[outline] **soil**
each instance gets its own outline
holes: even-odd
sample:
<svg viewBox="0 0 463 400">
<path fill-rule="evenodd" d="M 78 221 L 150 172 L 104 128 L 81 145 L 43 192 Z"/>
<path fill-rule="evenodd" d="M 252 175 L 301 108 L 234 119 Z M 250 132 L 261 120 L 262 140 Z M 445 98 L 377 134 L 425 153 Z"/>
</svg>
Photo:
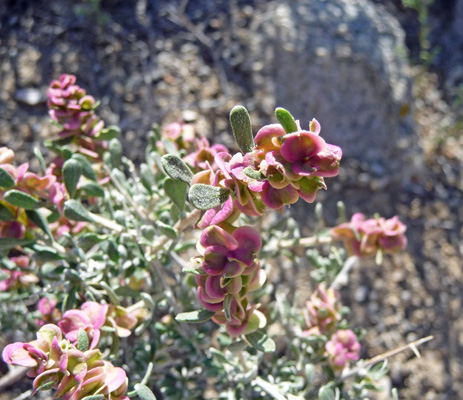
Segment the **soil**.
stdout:
<svg viewBox="0 0 463 400">
<path fill-rule="evenodd" d="M 264 0 L 198 1 L 153 1 L 91 0 L 83 1 L 57 0 L 41 1 L 11 0 L 0 2 L 0 145 L 12 147 L 20 161 L 29 159 L 32 149 L 53 131 L 48 119 L 44 95 L 49 82 L 64 73 L 77 74 L 78 84 L 102 102 L 99 111 L 107 124 L 117 124 L 122 128 L 125 154 L 135 159 L 143 154 L 146 134 L 153 122 L 164 123 L 177 120 L 183 110 L 195 111 L 198 131 L 214 141 L 233 146 L 228 124 L 228 112 L 234 105 L 247 101 L 254 121 L 266 123 L 258 105 L 266 99 L 253 98 L 252 87 L 240 71 L 240 50 L 236 36 L 245 37 L 252 15 L 266 5 Z M 415 67 L 414 104 L 413 110 L 426 165 L 421 176 L 404 187 L 389 187 L 383 194 L 367 170 L 360 171 L 354 164 L 345 166 L 347 173 L 363 175 L 357 188 L 337 186 L 333 196 L 347 197 L 348 213 L 367 212 L 372 208 L 386 216 L 397 214 L 407 225 L 408 247 L 406 253 L 387 258 L 381 267 L 365 260 L 351 271 L 349 286 L 342 290 L 343 300 L 352 307 L 352 326 L 364 326 L 368 332 L 363 342 L 363 357 L 368 358 L 428 335 L 434 335 L 434 339 L 420 348 L 422 358 L 418 359 L 410 350 L 390 359 L 390 381 L 384 384 L 399 388 L 400 399 L 461 399 L 463 391 L 463 221 L 463 117 L 454 103 L 445 102 L 440 91 L 443 71 L 437 75 L 423 67 Z M 405 28 L 412 54 L 416 53 L 416 15 L 397 6 L 399 1 L 389 1 L 388 6 L 398 14 Z M 1 400 L 11 399 L 30 387 L 28 383 L 0 396 Z M 307 220 L 313 215 L 313 206 L 309 207 Z"/>
</svg>

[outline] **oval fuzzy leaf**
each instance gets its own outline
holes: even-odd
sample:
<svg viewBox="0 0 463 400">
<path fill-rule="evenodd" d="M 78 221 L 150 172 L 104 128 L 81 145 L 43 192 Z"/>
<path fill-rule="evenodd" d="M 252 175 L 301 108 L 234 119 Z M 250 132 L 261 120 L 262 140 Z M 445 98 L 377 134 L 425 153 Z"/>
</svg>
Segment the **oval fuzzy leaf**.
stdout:
<svg viewBox="0 0 463 400">
<path fill-rule="evenodd" d="M 52 381 L 47 382 L 43 384 L 39 387 L 38 386 L 37 391 L 44 391 L 52 389 L 56 384 L 56 381 L 52 380 Z"/>
<path fill-rule="evenodd" d="M 260 351 L 265 352 L 275 352 L 275 342 L 260 330 L 255 331 L 255 332 L 245 335 L 248 342 L 255 348 Z"/>
<path fill-rule="evenodd" d="M 284 129 L 286 133 L 290 133 L 295 132 L 299 130 L 296 122 L 293 116 L 286 109 L 282 108 L 277 108 L 275 111 L 276 116 L 279 122 L 282 126 Z"/>
<path fill-rule="evenodd" d="M 15 216 L 9 208 L 4 205 L 0 203 L 0 221 L 4 221 L 8 222 L 13 221 L 16 219 Z"/>
<path fill-rule="evenodd" d="M 2 168 L 0 168 L 0 187 L 5 188 L 11 188 L 15 186 L 15 180 L 11 174 Z"/>
<path fill-rule="evenodd" d="M 112 165 L 114 167 L 118 167 L 121 162 L 123 151 L 122 145 L 120 141 L 115 138 L 110 140 L 108 148 Z"/>
<path fill-rule="evenodd" d="M 83 175 L 87 178 L 93 181 L 97 181 L 97 177 L 90 163 L 83 154 L 74 154 L 73 153 L 72 158 L 76 160 L 80 163 L 82 170 L 82 175 Z"/>
<path fill-rule="evenodd" d="M 175 180 L 180 180 L 189 184 L 193 178 L 193 174 L 189 168 L 179 157 L 172 154 L 166 154 L 161 159 L 162 165 L 165 171 L 169 177 Z"/>
<path fill-rule="evenodd" d="M 318 396 L 319 400 L 335 400 L 336 398 L 336 396 L 334 390 L 329 386 L 326 385 L 321 387 L 318 393 Z"/>
<path fill-rule="evenodd" d="M 52 240 L 53 240 L 52 234 L 49 228 L 48 223 L 45 217 L 39 211 L 35 210 L 26 210 L 26 213 L 27 217 L 45 233 L 46 233 L 48 237 Z"/>
<path fill-rule="evenodd" d="M 188 184 L 183 181 L 167 178 L 164 182 L 164 189 L 166 194 L 179 209 L 183 211 L 187 197 L 188 191 Z"/>
<path fill-rule="evenodd" d="M 85 330 L 81 328 L 79 328 L 78 334 L 77 349 L 83 352 L 87 351 L 89 347 L 89 339 L 87 334 Z"/>
<path fill-rule="evenodd" d="M 80 162 L 72 158 L 65 162 L 62 169 L 64 182 L 67 189 L 72 199 L 75 195 L 76 191 L 79 180 L 82 173 L 82 168 Z"/>
<path fill-rule="evenodd" d="M 12 189 L 5 193 L 4 200 L 13 205 L 14 206 L 26 209 L 27 210 L 31 210 L 39 207 L 41 203 L 39 200 L 28 194 L 18 190 Z"/>
<path fill-rule="evenodd" d="M 226 189 L 204 184 L 195 184 L 190 188 L 188 196 L 190 203 L 196 208 L 200 210 L 208 210 L 219 206 L 225 202 L 228 198 L 230 194 L 230 190 Z"/>
<path fill-rule="evenodd" d="M 138 396 L 141 400 L 156 400 L 155 396 L 149 388 L 145 385 L 140 383 L 141 384 L 135 384 L 134 388 Z"/>
<path fill-rule="evenodd" d="M 161 233 L 165 235 L 169 238 L 172 239 L 176 239 L 178 235 L 177 230 L 171 226 L 159 221 L 156 222 L 156 226 L 160 231 Z"/>
<path fill-rule="evenodd" d="M 40 167 L 42 174 L 46 174 L 46 165 L 43 156 L 39 147 L 34 147 L 33 151 L 35 155 L 39 162 Z"/>
<path fill-rule="evenodd" d="M 232 295 L 227 295 L 224 300 L 223 304 L 224 308 L 224 314 L 227 321 L 231 321 L 232 319 L 231 311 L 230 310 L 233 297 Z"/>
<path fill-rule="evenodd" d="M 0 251 L 7 250 L 14 248 L 18 246 L 24 246 L 32 243 L 36 240 L 32 239 L 25 239 L 5 238 L 0 238 Z"/>
<path fill-rule="evenodd" d="M 233 108 L 230 113 L 230 121 L 235 139 L 236 143 L 237 143 L 239 148 L 243 153 L 247 153 L 252 152 L 255 146 L 250 117 L 248 112 L 246 108 L 242 106 L 238 105 Z"/>
<path fill-rule="evenodd" d="M 260 180 L 264 180 L 267 178 L 259 171 L 257 171 L 250 167 L 246 167 L 243 171 L 245 175 L 251 178 L 252 179 Z"/>
<path fill-rule="evenodd" d="M 64 203 L 64 215 L 68 218 L 75 221 L 95 222 L 92 216 L 79 201 L 70 199 Z"/>
<path fill-rule="evenodd" d="M 152 170 L 148 164 L 144 163 L 143 162 L 140 166 L 140 178 L 143 185 L 151 194 L 152 192 L 152 188 L 157 185 L 156 184 L 155 177 Z"/>
<path fill-rule="evenodd" d="M 176 320 L 180 322 L 193 323 L 199 323 L 208 321 L 214 314 L 215 316 L 215 312 L 207 310 L 198 310 L 196 311 L 186 312 L 178 314 L 175 318 Z"/>
<path fill-rule="evenodd" d="M 95 140 L 102 141 L 107 141 L 118 137 L 120 133 L 120 128 L 116 126 L 110 126 L 108 127 L 103 129 L 98 132 L 94 137 Z"/>
<path fill-rule="evenodd" d="M 104 191 L 103 187 L 95 182 L 90 181 L 80 186 L 80 189 L 84 191 L 88 196 L 100 197 L 104 197 L 105 192 Z"/>
<path fill-rule="evenodd" d="M 87 396 L 82 399 L 83 400 L 103 400 L 105 399 L 105 395 L 89 395 L 91 396 Z"/>
</svg>

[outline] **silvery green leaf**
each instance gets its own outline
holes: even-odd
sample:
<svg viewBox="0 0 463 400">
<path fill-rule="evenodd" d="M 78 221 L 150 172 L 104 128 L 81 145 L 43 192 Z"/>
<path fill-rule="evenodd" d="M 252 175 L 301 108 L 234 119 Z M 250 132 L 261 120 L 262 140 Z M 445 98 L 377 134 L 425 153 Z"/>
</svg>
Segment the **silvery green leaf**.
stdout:
<svg viewBox="0 0 463 400">
<path fill-rule="evenodd" d="M 178 208 L 182 211 L 184 208 L 187 197 L 188 191 L 188 185 L 186 182 L 169 178 L 164 181 L 164 190 L 167 195 Z"/>
<path fill-rule="evenodd" d="M 178 314 L 175 318 L 176 320 L 180 322 L 193 323 L 199 323 L 208 321 L 214 314 L 215 316 L 215 312 L 207 310 L 198 310 L 196 311 L 186 312 Z"/>
<path fill-rule="evenodd" d="M 259 171 L 257 171 L 250 167 L 246 167 L 243 171 L 245 175 L 251 178 L 252 179 L 260 180 L 264 180 L 267 178 Z"/>
<path fill-rule="evenodd" d="M 122 145 L 120 141 L 115 138 L 110 140 L 108 148 L 112 165 L 113 167 L 117 167 L 120 165 L 122 157 L 123 151 Z"/>
<path fill-rule="evenodd" d="M 23 246 L 28 245 L 34 242 L 36 240 L 32 239 L 25 239 L 5 238 L 0 238 L 0 251 L 7 250 L 14 248 L 18 246 Z"/>
<path fill-rule="evenodd" d="M 298 131 L 298 127 L 296 122 L 294 118 L 286 109 L 282 108 L 277 108 L 275 111 L 276 116 L 279 122 L 282 126 L 284 129 L 286 133 L 290 133 Z"/>
<path fill-rule="evenodd" d="M 43 391 L 52 389 L 56 384 L 56 381 L 52 380 L 54 381 L 50 381 L 43 384 L 39 387 L 38 386 L 37 391 Z"/>
<path fill-rule="evenodd" d="M 50 239 L 53 240 L 52 234 L 49 228 L 48 223 L 45 217 L 37 210 L 26 210 L 26 214 L 29 220 L 30 220 L 47 234 Z"/>
<path fill-rule="evenodd" d="M 5 222 L 15 221 L 16 218 L 15 217 L 13 213 L 4 205 L 0 203 L 0 221 L 7 221 Z"/>
<path fill-rule="evenodd" d="M 224 315 L 227 321 L 231 321 L 232 320 L 232 316 L 230 310 L 231 304 L 233 297 L 232 295 L 227 295 L 224 300 L 223 304 L 224 310 Z"/>
<path fill-rule="evenodd" d="M 88 179 L 92 180 L 93 181 L 97 181 L 97 177 L 90 163 L 86 158 L 84 155 L 78 153 L 72 155 L 72 159 L 76 160 L 80 163 L 82 171 L 82 175 L 83 175 Z"/>
<path fill-rule="evenodd" d="M 0 187 L 7 188 L 11 188 L 15 186 L 15 180 L 11 174 L 2 168 L 0 168 Z"/>
<path fill-rule="evenodd" d="M 95 233 L 91 232 L 93 233 L 87 233 L 79 237 L 78 241 L 78 245 L 84 248 L 89 248 L 95 245 L 96 244 L 101 242 L 107 239 L 107 235 L 99 235 Z"/>
<path fill-rule="evenodd" d="M 145 188 L 151 193 L 152 191 L 152 187 L 156 185 L 155 180 L 155 178 L 152 170 L 147 163 L 142 163 L 140 166 L 140 175 L 141 181 Z"/>
<path fill-rule="evenodd" d="M 178 235 L 178 233 L 176 229 L 171 226 L 164 223 L 160 221 L 156 221 L 156 226 L 160 231 L 161 233 L 165 235 L 169 238 L 172 239 L 176 239 Z"/>
<path fill-rule="evenodd" d="M 17 207 L 23 208 L 27 210 L 31 210 L 39 207 L 41 204 L 39 200 L 28 194 L 18 190 L 12 189 L 5 193 L 4 200 L 13 205 Z"/>
<path fill-rule="evenodd" d="M 46 165 L 43 156 L 39 147 L 34 147 L 33 151 L 35 155 L 39 162 L 40 168 L 42 173 L 45 174 L 46 172 Z"/>
<path fill-rule="evenodd" d="M 97 183 L 92 181 L 89 181 L 84 184 L 80 186 L 80 189 L 84 191 L 88 196 L 100 197 L 103 198 L 105 193 L 103 187 Z"/>
<path fill-rule="evenodd" d="M 306 364 L 305 369 L 305 373 L 308 386 L 309 384 L 310 386 L 313 382 L 315 378 L 316 370 L 314 365 L 312 364 Z"/>
<path fill-rule="evenodd" d="M 246 335 L 245 334 L 246 338 L 251 345 L 258 350 L 264 352 L 274 352 L 276 347 L 274 341 L 261 331 L 258 330 L 256 331 Z"/>
<path fill-rule="evenodd" d="M 137 384 L 134 386 L 134 390 L 135 388 L 137 394 L 141 400 L 156 400 L 156 398 L 154 394 L 152 392 L 146 385 L 141 384 Z"/>
<path fill-rule="evenodd" d="M 225 202 L 228 198 L 230 194 L 230 190 L 226 189 L 204 184 L 196 184 L 191 187 L 189 191 L 188 198 L 191 204 L 196 208 L 200 210 L 208 210 L 219 206 Z"/>
<path fill-rule="evenodd" d="M 67 189 L 69 193 L 71 198 L 73 198 L 76 192 L 78 182 L 82 173 L 82 168 L 80 162 L 72 158 L 65 162 L 62 169 L 64 182 Z"/>
<path fill-rule="evenodd" d="M 70 199 L 64 203 L 64 215 L 68 218 L 74 221 L 78 221 L 93 222 L 94 220 L 90 212 L 89 213 L 86 209 L 79 201 Z"/>
<path fill-rule="evenodd" d="M 252 129 L 250 117 L 248 112 L 245 107 L 241 106 L 235 106 L 230 113 L 230 121 L 235 139 L 236 142 L 240 150 L 245 154 L 250 152 L 254 149 L 255 145 Z"/>
<path fill-rule="evenodd" d="M 120 135 L 120 128 L 116 126 L 108 126 L 108 127 L 101 130 L 94 136 L 94 139 L 100 141 L 107 141 L 116 138 Z"/>
<path fill-rule="evenodd" d="M 33 247 L 33 248 L 35 252 L 33 256 L 35 260 L 37 260 L 41 262 L 45 262 L 56 261 L 63 259 L 64 257 L 60 255 L 57 251 L 57 250 L 52 247 L 36 244 Z"/>
<path fill-rule="evenodd" d="M 321 387 L 318 393 L 318 396 L 319 400 L 336 400 L 336 396 L 334 391 L 331 386 L 326 385 Z"/>
<path fill-rule="evenodd" d="M 162 157 L 161 160 L 163 168 L 169 177 L 175 180 L 180 180 L 188 184 L 190 183 L 192 178 L 193 178 L 193 174 L 189 168 L 178 156 L 171 154 L 167 154 Z"/>
<path fill-rule="evenodd" d="M 79 327 L 77 345 L 77 349 L 83 352 L 87 351 L 89 347 L 89 340 L 87 332 L 84 329 L 80 328 Z"/>
</svg>

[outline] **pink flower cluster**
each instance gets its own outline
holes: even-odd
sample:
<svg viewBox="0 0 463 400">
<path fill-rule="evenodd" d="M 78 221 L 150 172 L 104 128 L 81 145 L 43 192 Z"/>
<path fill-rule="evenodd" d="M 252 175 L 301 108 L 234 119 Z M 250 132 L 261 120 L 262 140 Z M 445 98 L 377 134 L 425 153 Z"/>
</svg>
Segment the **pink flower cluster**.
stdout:
<svg viewBox="0 0 463 400">
<path fill-rule="evenodd" d="M 197 295 L 200 304 L 208 310 L 216 312 L 212 320 L 219 324 L 225 324 L 230 335 L 237 336 L 246 332 L 257 306 L 249 303 L 248 293 L 261 287 L 266 277 L 260 267 L 260 263 L 256 256 L 261 247 L 261 239 L 257 231 L 249 226 L 245 226 L 237 228 L 229 227 L 229 232 L 218 226 L 214 225 L 205 229 L 198 244 L 199 250 L 202 255 L 201 261 L 204 274 L 196 276 L 196 283 L 198 284 Z"/>
<path fill-rule="evenodd" d="M 162 131 L 162 136 L 175 144 L 176 148 L 179 150 L 184 150 L 191 151 L 192 144 L 195 140 L 196 133 L 193 124 L 185 123 L 182 119 L 178 122 L 174 122 L 167 125 Z M 157 146 L 159 150 L 164 151 L 164 145 L 161 141 L 157 142 Z"/>
<path fill-rule="evenodd" d="M 214 171 L 217 170 L 217 166 L 214 161 L 214 157 L 219 153 L 223 152 L 228 153 L 228 149 L 224 145 L 220 144 L 215 144 L 211 146 L 209 142 L 206 137 L 202 136 L 198 139 L 195 139 L 195 151 L 194 151 L 183 158 L 182 160 L 197 171 L 207 170 L 211 165 Z"/>
<path fill-rule="evenodd" d="M 273 124 L 265 126 L 259 130 L 255 138 L 256 147 L 253 152 L 253 168 L 263 174 L 266 179 L 259 188 L 255 187 L 253 191 L 259 192 L 264 203 L 268 208 L 279 209 L 285 205 L 295 203 L 300 198 L 310 203 L 314 201 L 318 189 L 326 188 L 323 177 L 335 177 L 339 172 L 339 165 L 342 155 L 340 147 L 326 143 L 319 135 L 320 131 L 320 124 L 314 118 L 310 124 L 310 131 L 303 130 L 299 127 L 298 131 L 287 134 L 280 124 Z"/>
<path fill-rule="evenodd" d="M 336 370 L 341 370 L 348 366 L 350 361 L 355 361 L 359 359 L 360 345 L 355 334 L 352 330 L 346 329 L 348 330 L 339 330 L 333 334 L 330 340 L 326 343 L 325 348 L 327 353 L 329 366 Z"/>
<path fill-rule="evenodd" d="M 300 130 L 287 134 L 280 124 L 267 125 L 260 129 L 255 137 L 256 146 L 253 151 L 244 155 L 239 153 L 232 156 L 226 152 L 218 152 L 213 156 L 214 164 L 218 167 L 212 168 L 211 161 L 207 163 L 208 168 L 195 174 L 190 184 L 199 183 L 221 187 L 232 191 L 229 199 L 221 206 L 206 212 L 198 226 L 203 228 L 211 224 L 217 224 L 223 222 L 233 222 L 241 212 L 249 216 L 255 216 L 262 215 L 267 207 L 279 210 L 286 205 L 296 203 L 300 197 L 308 202 L 314 202 L 317 190 L 325 187 L 324 178 L 338 175 L 342 152 L 339 147 L 326 143 L 319 135 L 321 125 L 315 119 L 310 123 L 311 131 Z"/>
<path fill-rule="evenodd" d="M 125 308 L 121 306 L 117 306 L 105 304 L 102 305 L 98 303 L 89 301 L 82 304 L 80 309 L 75 309 L 66 311 L 58 325 L 65 336 L 71 343 L 76 344 L 78 338 L 79 330 L 82 329 L 86 332 L 90 343 L 89 349 L 97 348 L 101 335 L 101 329 L 103 326 L 111 328 L 120 337 L 126 337 L 131 334 L 131 330 L 136 326 L 140 319 L 146 318 L 146 310 L 142 307 Z"/>
<path fill-rule="evenodd" d="M 50 299 L 46 297 L 42 297 L 39 301 L 37 307 L 38 311 L 42 314 L 41 319 L 36 319 L 37 326 L 42 326 L 49 323 L 53 324 L 57 324 L 62 318 L 62 314 L 60 310 L 56 307 L 57 301 L 54 299 Z"/>
<path fill-rule="evenodd" d="M 107 400 L 128 400 L 129 398 L 126 394 L 128 386 L 128 381 L 125 371 L 102 359 L 102 353 L 97 349 L 82 351 L 76 348 L 69 340 L 65 339 L 59 327 L 52 324 L 46 324 L 38 331 L 36 340 L 29 343 L 17 342 L 6 346 L 3 352 L 3 360 L 9 364 L 30 368 L 27 376 L 34 378 L 33 385 L 35 390 L 45 387 L 49 388 L 53 387 L 57 390 L 55 398 L 65 400 L 80 400 L 88 396 L 97 395 L 104 395 Z"/>
<path fill-rule="evenodd" d="M 304 316 L 308 329 L 303 332 L 303 336 L 318 335 L 333 331 L 336 327 L 337 322 L 341 320 L 340 310 L 341 306 L 339 299 L 339 295 L 337 291 L 331 288 L 326 289 L 322 283 L 306 303 L 306 309 L 304 309 Z"/>
<path fill-rule="evenodd" d="M 86 93 L 84 89 L 75 84 L 77 78 L 73 75 L 63 74 L 60 79 L 52 81 L 47 91 L 49 112 L 50 117 L 56 122 L 62 126 L 58 136 L 65 137 L 69 137 L 73 136 L 76 143 L 79 147 L 79 152 L 88 156 L 93 159 L 100 159 L 99 150 L 105 148 L 106 143 L 93 140 L 101 132 L 104 127 L 104 121 L 94 114 L 94 109 L 97 105 L 94 98 Z"/>
<path fill-rule="evenodd" d="M 7 276 L 7 278 L 0 281 L 0 291 L 6 291 L 22 287 L 26 287 L 33 283 L 37 283 L 39 280 L 37 276 L 29 269 L 29 257 L 25 256 L 18 256 L 16 257 L 11 257 L 10 259 L 17 267 L 17 269 L 13 270 L 2 268 L 0 270 L 2 274 Z"/>
<path fill-rule="evenodd" d="M 367 257 L 375 255 L 380 250 L 387 253 L 394 253 L 405 249 L 407 243 L 407 239 L 405 235 L 406 227 L 396 215 L 392 219 L 387 219 L 380 217 L 366 220 L 363 214 L 357 213 L 352 216 L 351 222 L 341 224 L 331 229 L 331 235 L 334 240 L 343 240 L 349 255 L 355 255 L 359 257 Z"/>
</svg>

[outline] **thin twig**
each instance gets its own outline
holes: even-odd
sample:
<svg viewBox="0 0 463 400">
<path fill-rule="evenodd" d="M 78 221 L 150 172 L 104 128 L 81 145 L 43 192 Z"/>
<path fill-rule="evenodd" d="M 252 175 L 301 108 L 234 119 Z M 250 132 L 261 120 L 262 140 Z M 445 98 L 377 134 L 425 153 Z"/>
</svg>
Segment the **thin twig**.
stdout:
<svg viewBox="0 0 463 400">
<path fill-rule="evenodd" d="M 28 370 L 28 368 L 17 367 L 12 369 L 7 373 L 7 374 L 0 378 L 0 392 L 1 392 L 6 388 L 13 385 L 25 377 Z"/>
<path fill-rule="evenodd" d="M 272 384 L 259 377 L 256 377 L 254 381 L 255 384 L 260 387 L 260 388 L 274 399 L 277 400 L 287 400 L 287 398 L 280 393 L 279 392 L 277 388 Z"/>
<path fill-rule="evenodd" d="M 402 352 L 409 349 L 415 352 L 416 348 L 420 345 L 426 343 L 434 338 L 432 335 L 427 337 L 419 339 L 415 341 L 386 352 L 382 354 L 376 356 L 367 361 L 360 367 L 345 371 L 337 380 L 336 383 L 339 383 L 344 380 L 351 377 L 356 375 L 360 372 L 386 359 Z"/>
<path fill-rule="evenodd" d="M 337 290 L 343 285 L 347 283 L 348 281 L 348 274 L 352 267 L 357 263 L 358 259 L 356 256 L 351 256 L 353 257 L 348 258 L 344 264 L 344 265 L 340 272 L 339 272 L 330 286 L 330 288 Z"/>
<path fill-rule="evenodd" d="M 280 249 L 284 249 L 289 248 L 294 249 L 300 247 L 311 247 L 320 244 L 326 244 L 331 243 L 332 240 L 330 236 L 324 237 L 313 236 L 311 237 L 307 237 L 299 239 L 300 240 L 295 239 L 283 240 L 279 242 L 278 247 Z"/>
</svg>

